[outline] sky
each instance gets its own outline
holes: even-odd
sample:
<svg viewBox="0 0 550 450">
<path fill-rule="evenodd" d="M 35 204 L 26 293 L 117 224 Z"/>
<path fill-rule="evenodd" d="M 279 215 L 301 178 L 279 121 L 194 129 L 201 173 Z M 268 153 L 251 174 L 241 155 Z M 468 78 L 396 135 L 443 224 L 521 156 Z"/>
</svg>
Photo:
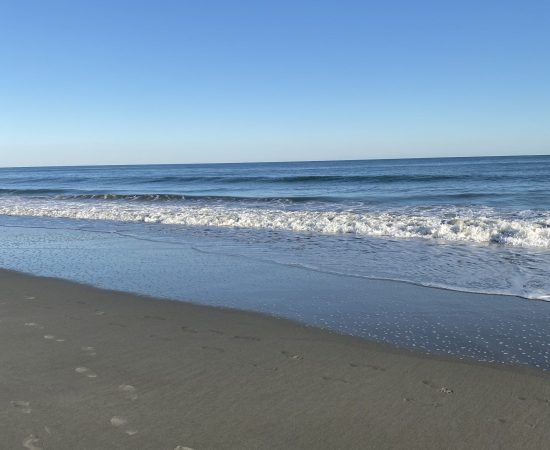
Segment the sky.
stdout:
<svg viewBox="0 0 550 450">
<path fill-rule="evenodd" d="M 80 0 L 0 0 L 0 166 L 268 161 L 533 154 L 550 154 L 550 1 L 466 0 L 340 1 Z"/>
</svg>

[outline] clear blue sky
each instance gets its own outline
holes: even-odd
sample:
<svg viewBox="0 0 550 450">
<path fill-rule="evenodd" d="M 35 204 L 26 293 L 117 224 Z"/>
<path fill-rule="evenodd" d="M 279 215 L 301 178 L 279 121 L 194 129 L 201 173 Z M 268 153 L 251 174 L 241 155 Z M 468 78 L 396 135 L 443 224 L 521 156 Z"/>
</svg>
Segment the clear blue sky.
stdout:
<svg viewBox="0 0 550 450">
<path fill-rule="evenodd" d="M 550 153 L 550 1 L 540 1 L 420 1 L 235 1 L 0 0 L 0 166 L 22 165 L 199 162 L 334 159 Z"/>
</svg>

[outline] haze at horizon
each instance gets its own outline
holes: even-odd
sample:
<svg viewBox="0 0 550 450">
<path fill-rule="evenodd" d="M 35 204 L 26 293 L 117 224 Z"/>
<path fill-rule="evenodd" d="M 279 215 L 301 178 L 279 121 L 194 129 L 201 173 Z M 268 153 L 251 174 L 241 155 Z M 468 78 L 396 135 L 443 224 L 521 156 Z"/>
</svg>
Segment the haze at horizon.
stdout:
<svg viewBox="0 0 550 450">
<path fill-rule="evenodd" d="M 461 2 L 455 5 L 432 2 L 288 2 L 265 4 L 258 2 L 99 1 L 73 2 L 4 1 L 0 5 L 0 108 L 0 166 L 110 164 L 186 163 L 545 154 L 550 153 L 550 29 L 550 4 L 543 2 Z"/>
</svg>

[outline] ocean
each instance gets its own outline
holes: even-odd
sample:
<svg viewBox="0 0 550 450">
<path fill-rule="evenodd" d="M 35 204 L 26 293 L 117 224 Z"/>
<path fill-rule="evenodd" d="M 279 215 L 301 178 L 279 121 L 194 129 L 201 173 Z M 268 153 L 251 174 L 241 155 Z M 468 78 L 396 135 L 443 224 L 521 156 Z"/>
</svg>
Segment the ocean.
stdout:
<svg viewBox="0 0 550 450">
<path fill-rule="evenodd" d="M 550 338 L 547 325 L 550 315 L 550 243 L 550 156 L 500 157 L 231 164 L 0 168 L 0 267 L 49 276 L 55 276 L 105 287 L 200 303 L 265 312 L 346 333 L 434 353 L 550 368 Z"/>
<path fill-rule="evenodd" d="M 550 157 L 545 156 L 458 158 L 237 164 L 62 167 L 0 169 L 0 215 L 14 217 L 57 218 L 102 222 L 110 229 L 114 223 L 144 224 L 133 228 L 132 233 L 175 241 L 189 239 L 189 235 L 220 232 L 223 238 L 202 242 L 206 249 L 231 252 L 319 270 L 363 277 L 389 279 L 466 291 L 514 295 L 532 299 L 550 299 Z"/>
</svg>

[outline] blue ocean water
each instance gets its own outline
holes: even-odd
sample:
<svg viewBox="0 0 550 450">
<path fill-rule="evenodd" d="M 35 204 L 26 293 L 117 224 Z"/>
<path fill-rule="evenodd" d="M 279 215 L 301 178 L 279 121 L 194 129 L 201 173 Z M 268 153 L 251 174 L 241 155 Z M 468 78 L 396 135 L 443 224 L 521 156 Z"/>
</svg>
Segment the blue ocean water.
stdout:
<svg viewBox="0 0 550 450">
<path fill-rule="evenodd" d="M 548 211 L 550 207 L 550 156 L 414 159 L 233 164 L 112 166 L 21 168 L 0 168 L 0 194 L 32 198 L 66 199 L 155 200 L 180 200 L 208 202 L 218 201 L 235 202 L 270 202 L 277 205 L 304 204 L 303 209 L 327 208 L 332 209 L 386 210 L 391 208 L 448 206 L 453 207 L 495 207 L 509 212 L 532 211 Z"/>
<path fill-rule="evenodd" d="M 457 290 L 511 295 L 544 300 L 550 299 L 550 156 L 458 158 L 280 163 L 16 168 L 0 168 L 0 223 L 16 225 L 19 218 L 35 217 L 35 225 L 58 219 L 71 226 L 107 230 L 167 243 L 189 242 L 202 251 L 235 255 L 323 272 L 370 278 L 390 279 Z"/>
</svg>

